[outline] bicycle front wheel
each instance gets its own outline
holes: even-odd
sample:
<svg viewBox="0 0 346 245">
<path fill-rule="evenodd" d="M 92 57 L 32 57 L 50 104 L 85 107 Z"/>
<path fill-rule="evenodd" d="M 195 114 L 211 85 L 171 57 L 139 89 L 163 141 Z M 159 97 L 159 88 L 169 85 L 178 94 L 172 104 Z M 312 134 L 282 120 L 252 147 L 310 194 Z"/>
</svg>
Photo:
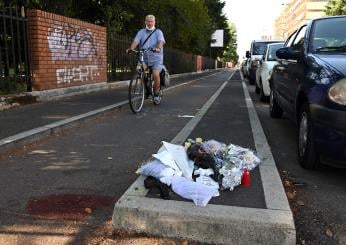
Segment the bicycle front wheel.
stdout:
<svg viewBox="0 0 346 245">
<path fill-rule="evenodd" d="M 129 92 L 128 97 L 129 95 L 129 103 L 130 107 L 133 112 L 134 113 L 138 113 L 142 110 L 144 102 L 144 95 L 145 97 L 144 90 L 144 84 L 138 75 L 137 75 L 133 77 L 134 78 L 130 81 L 129 88 Z"/>
</svg>

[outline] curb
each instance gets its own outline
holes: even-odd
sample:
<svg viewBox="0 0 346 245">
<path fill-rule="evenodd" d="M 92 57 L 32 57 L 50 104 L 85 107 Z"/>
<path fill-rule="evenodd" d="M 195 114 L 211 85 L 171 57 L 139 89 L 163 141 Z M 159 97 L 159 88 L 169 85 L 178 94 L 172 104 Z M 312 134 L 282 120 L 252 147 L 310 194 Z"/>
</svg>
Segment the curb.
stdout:
<svg viewBox="0 0 346 245">
<path fill-rule="evenodd" d="M 265 197 L 266 209 L 250 208 L 208 204 L 205 208 L 197 207 L 191 202 L 187 202 L 156 199 L 146 197 L 147 191 L 144 186 L 144 176 L 139 176 L 114 206 L 112 221 L 114 227 L 126 229 L 137 232 L 143 232 L 160 236 L 187 239 L 204 243 L 223 244 L 296 244 L 296 232 L 293 217 L 271 152 L 255 109 L 245 84 L 242 80 L 245 97 L 257 152 L 265 158 L 259 168 Z M 201 109 L 186 125 L 170 143 L 182 144 L 210 107 L 226 85 L 227 80 Z"/>
</svg>

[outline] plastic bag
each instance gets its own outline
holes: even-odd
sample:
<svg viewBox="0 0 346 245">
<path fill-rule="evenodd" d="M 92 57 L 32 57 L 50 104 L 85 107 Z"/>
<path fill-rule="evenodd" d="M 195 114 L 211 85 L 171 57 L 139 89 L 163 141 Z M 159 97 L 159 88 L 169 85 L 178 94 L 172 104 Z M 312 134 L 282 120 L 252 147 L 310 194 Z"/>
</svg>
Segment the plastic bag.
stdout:
<svg viewBox="0 0 346 245">
<path fill-rule="evenodd" d="M 214 173 L 213 169 L 209 168 L 209 169 L 198 168 L 200 169 L 198 169 L 194 171 L 194 175 L 207 176 L 213 175 Z"/>
<path fill-rule="evenodd" d="M 217 189 L 207 186 L 203 184 L 190 181 L 182 177 L 173 176 L 172 180 L 172 190 L 177 194 L 187 199 L 192 200 L 196 206 L 200 206 L 202 207 L 206 206 L 212 197 L 220 195 Z"/>
<path fill-rule="evenodd" d="M 145 176 L 151 176 L 157 178 L 155 179 L 159 179 L 163 177 L 170 177 L 174 175 L 175 173 L 175 171 L 171 168 L 166 166 L 159 161 L 158 160 L 154 160 L 154 161 L 148 163 L 141 166 L 136 172 L 137 173 L 138 173 Z"/>
<path fill-rule="evenodd" d="M 201 176 L 197 178 L 196 177 L 196 182 L 199 183 L 203 184 L 210 187 L 214 188 L 218 190 L 219 188 L 219 184 L 210 177 L 208 176 Z"/>
<path fill-rule="evenodd" d="M 180 145 L 173 144 L 163 141 L 163 146 L 159 149 L 159 153 L 157 154 L 152 155 L 157 158 L 162 155 L 165 157 L 160 159 L 164 164 L 163 160 L 165 161 L 176 170 L 177 169 L 182 172 L 182 176 L 190 180 L 192 180 L 192 175 L 194 166 L 193 162 L 189 160 L 184 147 Z"/>
</svg>

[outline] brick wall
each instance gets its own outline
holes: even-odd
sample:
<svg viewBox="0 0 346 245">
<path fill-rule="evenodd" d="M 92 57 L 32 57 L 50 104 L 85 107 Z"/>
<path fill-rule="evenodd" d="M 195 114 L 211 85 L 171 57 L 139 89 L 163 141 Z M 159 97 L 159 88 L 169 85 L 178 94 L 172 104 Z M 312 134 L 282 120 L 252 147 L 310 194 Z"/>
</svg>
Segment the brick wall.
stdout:
<svg viewBox="0 0 346 245">
<path fill-rule="evenodd" d="M 39 91 L 103 82 L 107 82 L 107 65 L 106 28 L 78 20 L 38 10 L 30 10 L 28 13 L 28 29 L 31 71 L 33 76 L 32 83 L 33 90 Z"/>
</svg>

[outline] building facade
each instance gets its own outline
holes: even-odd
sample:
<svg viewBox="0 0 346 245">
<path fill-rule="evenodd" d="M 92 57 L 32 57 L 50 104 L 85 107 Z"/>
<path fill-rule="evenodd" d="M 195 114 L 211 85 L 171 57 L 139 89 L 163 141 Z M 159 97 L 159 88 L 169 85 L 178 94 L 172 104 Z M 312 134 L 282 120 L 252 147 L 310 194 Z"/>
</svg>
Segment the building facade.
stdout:
<svg viewBox="0 0 346 245">
<path fill-rule="evenodd" d="M 320 17 L 325 16 L 325 12 L 324 11 L 327 4 L 328 0 L 291 0 L 284 8 L 279 16 L 275 21 L 274 33 L 274 37 L 278 39 L 285 39 L 295 30 L 301 25 L 305 23 L 309 20 Z"/>
</svg>

